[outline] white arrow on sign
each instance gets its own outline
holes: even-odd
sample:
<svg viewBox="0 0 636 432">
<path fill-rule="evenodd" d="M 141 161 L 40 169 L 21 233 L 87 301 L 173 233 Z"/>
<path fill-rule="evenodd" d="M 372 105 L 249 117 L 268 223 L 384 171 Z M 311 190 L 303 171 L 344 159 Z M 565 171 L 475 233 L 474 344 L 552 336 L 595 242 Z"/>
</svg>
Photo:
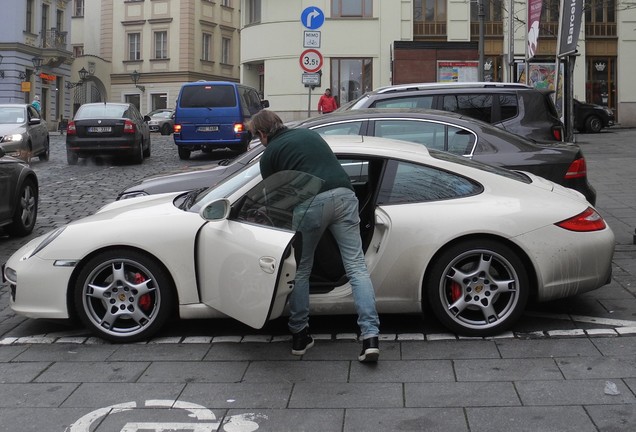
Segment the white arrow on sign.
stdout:
<svg viewBox="0 0 636 432">
<path fill-rule="evenodd" d="M 316 18 L 320 16 L 321 14 L 317 9 L 313 9 L 307 16 L 306 18 L 306 22 L 305 26 L 308 28 L 312 28 L 312 24 L 311 21 Z"/>
</svg>

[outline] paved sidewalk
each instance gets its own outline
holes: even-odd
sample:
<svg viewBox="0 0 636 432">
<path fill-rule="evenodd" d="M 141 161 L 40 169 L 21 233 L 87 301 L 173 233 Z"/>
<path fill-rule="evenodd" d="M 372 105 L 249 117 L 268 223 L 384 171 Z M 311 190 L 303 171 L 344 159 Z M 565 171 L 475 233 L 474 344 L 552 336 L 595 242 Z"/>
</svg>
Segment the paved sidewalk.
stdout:
<svg viewBox="0 0 636 432">
<path fill-rule="evenodd" d="M 209 431 L 243 432 L 256 431 L 435 431 L 453 432 L 550 431 L 592 431 L 633 432 L 636 428 L 636 248 L 633 237 L 636 226 L 636 129 L 611 129 L 597 135 L 576 135 L 587 159 L 590 178 L 598 193 L 597 207 L 617 235 L 612 284 L 578 298 L 575 317 L 564 301 L 533 314 L 537 315 L 556 309 L 570 326 L 532 330 L 533 313 L 527 314 L 528 328 L 489 339 L 458 338 L 449 334 L 383 333 L 381 360 L 376 366 L 355 362 L 360 346 L 352 334 L 318 334 L 315 346 L 300 358 L 289 355 L 289 336 L 250 335 L 234 336 L 169 336 L 138 344 L 112 345 L 77 332 L 21 334 L 15 330 L 23 320 L 6 308 L 8 292 L 0 289 L 0 431 L 22 432 Z"/>
</svg>

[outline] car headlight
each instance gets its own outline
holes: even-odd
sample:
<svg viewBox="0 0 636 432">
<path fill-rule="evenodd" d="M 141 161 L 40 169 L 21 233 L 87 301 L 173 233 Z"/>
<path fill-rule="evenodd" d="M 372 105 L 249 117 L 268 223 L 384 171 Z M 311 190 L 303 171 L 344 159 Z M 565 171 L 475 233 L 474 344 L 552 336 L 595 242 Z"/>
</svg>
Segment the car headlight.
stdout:
<svg viewBox="0 0 636 432">
<path fill-rule="evenodd" d="M 43 239 L 41 243 L 35 248 L 27 258 L 27 259 L 35 255 L 45 248 L 48 245 L 63 232 L 66 228 L 66 226 L 57 229 L 53 231 Z"/>
<path fill-rule="evenodd" d="M 2 137 L 2 142 L 21 142 L 23 139 L 23 135 L 21 134 L 10 134 Z"/>
</svg>

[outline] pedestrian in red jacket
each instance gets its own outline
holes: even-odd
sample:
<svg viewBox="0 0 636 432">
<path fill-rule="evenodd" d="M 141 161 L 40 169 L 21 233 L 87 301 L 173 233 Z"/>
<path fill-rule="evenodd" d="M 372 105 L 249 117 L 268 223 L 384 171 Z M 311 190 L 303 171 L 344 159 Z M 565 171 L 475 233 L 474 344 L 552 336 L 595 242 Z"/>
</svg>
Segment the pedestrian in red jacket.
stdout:
<svg viewBox="0 0 636 432">
<path fill-rule="evenodd" d="M 319 113 L 324 114 L 330 113 L 338 108 L 336 100 L 331 94 L 330 88 L 326 88 L 325 92 L 320 98 L 318 104 L 318 109 Z"/>
</svg>

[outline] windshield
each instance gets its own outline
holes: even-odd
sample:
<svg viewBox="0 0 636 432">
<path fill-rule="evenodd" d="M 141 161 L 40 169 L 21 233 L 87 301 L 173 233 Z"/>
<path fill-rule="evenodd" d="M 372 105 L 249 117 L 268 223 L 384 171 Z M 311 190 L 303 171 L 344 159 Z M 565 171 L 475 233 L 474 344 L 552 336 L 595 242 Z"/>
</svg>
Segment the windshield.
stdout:
<svg viewBox="0 0 636 432">
<path fill-rule="evenodd" d="M 187 210 L 189 211 L 198 213 L 207 203 L 220 198 L 227 198 L 246 184 L 256 177 L 260 178 L 260 173 L 259 158 L 255 158 L 248 167 L 239 171 L 214 187 L 206 189 L 199 193 L 193 201 L 193 205 Z"/>
<path fill-rule="evenodd" d="M 19 124 L 24 123 L 26 119 L 25 116 L 26 113 L 24 108 L 18 107 L 2 107 L 0 110 L 0 124 Z"/>
</svg>

